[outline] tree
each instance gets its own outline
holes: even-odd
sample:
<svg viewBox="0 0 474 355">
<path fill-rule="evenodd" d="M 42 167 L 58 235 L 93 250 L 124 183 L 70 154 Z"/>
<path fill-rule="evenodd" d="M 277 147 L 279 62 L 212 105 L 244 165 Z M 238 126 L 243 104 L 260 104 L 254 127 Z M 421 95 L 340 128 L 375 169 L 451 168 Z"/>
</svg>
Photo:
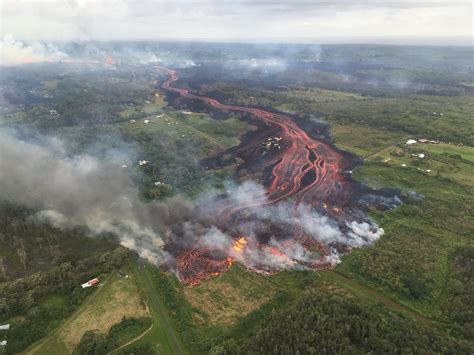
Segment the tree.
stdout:
<svg viewBox="0 0 474 355">
<path fill-rule="evenodd" d="M 75 355 L 101 355 L 107 353 L 107 348 L 106 337 L 102 334 L 97 331 L 91 331 L 89 330 L 84 333 L 75 351 Z"/>
</svg>

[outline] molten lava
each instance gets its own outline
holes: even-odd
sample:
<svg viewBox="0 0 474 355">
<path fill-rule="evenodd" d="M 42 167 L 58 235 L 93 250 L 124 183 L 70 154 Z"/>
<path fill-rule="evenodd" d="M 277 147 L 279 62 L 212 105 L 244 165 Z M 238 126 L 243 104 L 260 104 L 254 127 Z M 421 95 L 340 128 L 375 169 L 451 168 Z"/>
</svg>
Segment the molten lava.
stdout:
<svg viewBox="0 0 474 355">
<path fill-rule="evenodd" d="M 251 221 L 253 208 L 275 205 L 283 201 L 293 204 L 295 213 L 299 206 L 305 206 L 318 211 L 322 215 L 331 217 L 342 226 L 347 226 L 346 213 L 342 213 L 342 207 L 350 215 L 353 208 L 353 220 L 363 221 L 353 202 L 364 192 L 346 173 L 352 168 L 353 157 L 340 151 L 330 144 L 313 137 L 300 127 L 291 116 L 252 107 L 223 104 L 215 99 L 190 93 L 187 89 L 172 86 L 179 78 L 175 70 L 157 67 L 166 71 L 170 77 L 161 85 L 167 92 L 177 94 L 182 98 L 203 102 L 214 109 L 247 113 L 256 119 L 276 136 L 269 138 L 260 136 L 232 151 L 245 162 L 243 166 L 248 172 L 259 173 L 267 171 L 271 172 L 271 177 L 267 179 L 265 194 L 256 196 L 250 201 L 238 204 L 226 202 L 232 199 L 224 198 L 220 201 L 219 218 L 224 229 L 232 230 L 241 225 Z M 286 239 L 269 246 L 267 237 L 265 242 L 259 243 L 241 236 L 236 238 L 225 256 L 216 256 L 199 246 L 195 249 L 181 251 L 177 256 L 177 270 L 180 278 L 183 282 L 195 284 L 211 275 L 220 273 L 228 269 L 233 261 L 229 255 L 242 259 L 250 252 L 264 259 L 266 255 L 272 255 L 281 265 L 292 265 L 297 264 L 316 269 L 332 267 L 334 263 L 330 257 L 332 252 L 337 249 L 346 250 L 338 245 L 328 245 L 305 233 L 301 227 L 288 226 L 277 226 Z M 268 271 L 269 262 L 261 268 L 253 267 L 258 271 Z M 292 216 L 286 216 L 290 221 Z"/>
</svg>

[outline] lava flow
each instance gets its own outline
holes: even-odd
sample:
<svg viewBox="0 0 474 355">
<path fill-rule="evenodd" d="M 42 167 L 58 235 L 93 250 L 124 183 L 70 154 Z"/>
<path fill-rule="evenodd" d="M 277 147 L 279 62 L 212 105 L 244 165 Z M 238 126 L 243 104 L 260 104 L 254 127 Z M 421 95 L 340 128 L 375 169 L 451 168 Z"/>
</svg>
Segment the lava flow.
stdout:
<svg viewBox="0 0 474 355">
<path fill-rule="evenodd" d="M 276 271 L 283 265 L 298 265 L 315 269 L 331 267 L 336 263 L 338 254 L 350 251 L 354 247 L 370 242 L 381 234 L 364 214 L 363 198 L 374 191 L 352 180 L 348 171 L 355 165 L 353 156 L 339 150 L 332 145 L 311 136 L 297 124 L 291 116 L 258 108 L 223 104 L 215 99 L 190 93 L 187 89 L 172 86 L 179 78 L 177 71 L 159 67 L 170 76 L 162 85 L 163 89 L 182 98 L 203 102 L 213 109 L 242 112 L 250 115 L 265 127 L 260 133 L 227 152 L 239 157 L 245 162 L 241 165 L 250 173 L 264 173 L 265 190 L 253 193 L 251 199 L 237 200 L 231 196 L 222 196 L 213 202 L 220 230 L 234 237 L 234 242 L 222 249 L 221 256 L 197 245 L 176 252 L 178 261 L 176 267 L 180 280 L 193 284 L 212 275 L 226 270 L 233 260 L 238 260 L 251 269 L 258 271 Z M 240 230 L 251 224 L 255 242 L 241 236 Z M 219 164 L 219 157 L 214 157 L 213 161 L 206 165 Z M 316 228 L 310 226 L 317 223 Z"/>
</svg>

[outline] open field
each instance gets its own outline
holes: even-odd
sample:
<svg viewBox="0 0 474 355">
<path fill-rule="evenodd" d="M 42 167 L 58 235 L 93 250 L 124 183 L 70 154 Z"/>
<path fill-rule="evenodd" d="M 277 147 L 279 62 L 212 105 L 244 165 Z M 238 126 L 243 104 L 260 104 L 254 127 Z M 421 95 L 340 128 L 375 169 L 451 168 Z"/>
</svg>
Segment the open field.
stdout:
<svg viewBox="0 0 474 355">
<path fill-rule="evenodd" d="M 101 285 L 95 295 L 74 315 L 44 341 L 39 346 L 35 346 L 29 353 L 34 354 L 56 354 L 73 353 L 74 349 L 79 343 L 83 334 L 88 330 L 93 330 L 102 333 L 107 333 L 112 326 L 118 323 L 125 317 L 133 317 L 137 318 L 147 316 L 149 311 L 141 299 L 139 290 L 132 276 L 126 279 L 114 273 L 108 280 Z"/>
<path fill-rule="evenodd" d="M 205 114 L 194 113 L 188 115 L 177 112 L 168 112 L 156 115 L 147 116 L 140 120 L 134 123 L 127 122 L 122 124 L 121 128 L 126 135 L 139 139 L 140 136 L 151 135 L 158 137 L 162 140 L 174 145 L 184 148 L 188 146 L 196 149 L 196 153 L 201 152 L 200 158 L 207 157 L 218 151 L 232 147 L 239 143 L 238 136 L 246 132 L 249 127 L 246 123 L 240 121 L 235 118 L 230 118 L 225 120 L 219 121 L 214 120 Z M 143 120 L 149 120 L 151 123 L 145 124 Z"/>
<path fill-rule="evenodd" d="M 474 148 L 466 146 L 461 146 L 446 144 L 419 144 L 407 146 L 401 143 L 398 147 L 392 146 L 378 152 L 370 156 L 370 161 L 382 163 L 394 168 L 399 168 L 414 169 L 425 174 L 443 177 L 454 180 L 458 183 L 467 186 L 474 187 L 474 181 L 472 177 L 474 174 Z M 419 154 L 424 154 L 424 157 L 420 157 Z M 392 153 L 397 152 L 397 155 Z"/>
<path fill-rule="evenodd" d="M 398 164 L 368 162 L 354 172 L 355 176 L 375 187 L 388 186 L 400 188 L 406 191 L 415 191 L 425 197 L 418 201 L 414 199 L 391 211 L 383 213 L 373 211 L 373 217 L 385 228 L 385 235 L 372 246 L 356 251 L 345 257 L 338 270 L 359 280 L 370 286 L 389 294 L 400 302 L 436 320 L 443 321 L 447 315 L 443 313 L 443 305 L 452 291 L 451 286 L 456 276 L 452 272 L 450 259 L 458 247 L 473 247 L 471 238 L 473 230 L 472 219 L 474 197 L 472 193 L 472 174 L 467 181 L 463 181 L 470 173 L 453 173 L 433 174 L 420 171 L 410 163 L 409 157 L 406 168 Z M 472 169 L 471 163 L 457 165 L 462 169 Z"/>
<path fill-rule="evenodd" d="M 233 324 L 240 318 L 255 310 L 270 299 L 275 293 L 277 289 L 276 285 L 266 279 L 255 273 L 248 272 L 241 268 L 234 267 L 231 271 L 225 273 L 217 278 L 213 278 L 193 287 L 186 287 L 182 289 L 185 297 L 195 310 L 195 320 L 197 324 L 225 327 Z"/>
<path fill-rule="evenodd" d="M 331 133 L 337 147 L 355 154 L 359 156 L 364 157 L 386 147 L 389 147 L 402 141 L 407 136 L 402 133 L 394 132 L 382 129 L 348 124 L 333 124 L 331 127 Z"/>
</svg>

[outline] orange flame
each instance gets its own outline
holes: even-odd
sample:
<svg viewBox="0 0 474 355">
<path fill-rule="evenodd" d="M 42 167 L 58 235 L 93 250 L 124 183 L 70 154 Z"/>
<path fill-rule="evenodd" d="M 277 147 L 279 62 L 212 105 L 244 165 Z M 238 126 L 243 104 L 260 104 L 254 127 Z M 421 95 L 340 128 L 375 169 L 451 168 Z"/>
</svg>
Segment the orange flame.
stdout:
<svg viewBox="0 0 474 355">
<path fill-rule="evenodd" d="M 241 237 L 236 241 L 235 241 L 233 245 L 233 249 L 238 252 L 241 252 L 245 246 L 247 242 L 245 238 L 246 237 Z"/>
</svg>

